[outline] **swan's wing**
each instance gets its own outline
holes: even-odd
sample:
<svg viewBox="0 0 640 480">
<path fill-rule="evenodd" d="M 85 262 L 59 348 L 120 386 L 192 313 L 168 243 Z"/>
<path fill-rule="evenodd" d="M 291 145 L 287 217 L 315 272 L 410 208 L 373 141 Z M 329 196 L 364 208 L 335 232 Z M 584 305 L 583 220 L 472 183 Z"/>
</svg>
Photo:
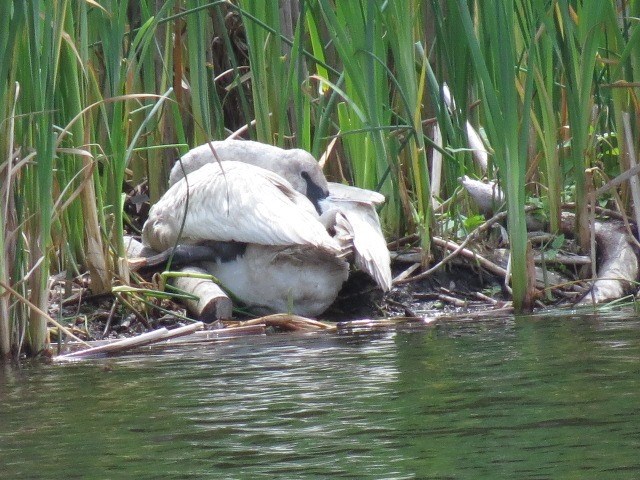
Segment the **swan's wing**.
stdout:
<svg viewBox="0 0 640 480">
<path fill-rule="evenodd" d="M 344 250 L 349 242 L 354 255 L 356 266 L 369 274 L 384 291 L 390 290 L 392 285 L 392 278 L 390 264 L 390 255 L 381 228 L 377 212 L 372 204 L 363 202 L 335 201 L 330 198 L 321 202 L 324 213 L 323 217 L 335 218 L 334 228 L 336 232 L 335 237 Z"/>
<path fill-rule="evenodd" d="M 355 259 L 356 266 L 369 274 L 384 291 L 390 290 L 392 285 L 392 277 L 390 265 L 390 255 L 387 247 L 387 243 L 382 233 L 378 217 L 373 206 L 365 206 L 358 203 L 357 208 L 341 209 L 343 214 L 352 227 Z"/>
<path fill-rule="evenodd" d="M 337 242 L 331 238 L 319 221 L 313 205 L 308 199 L 294 190 L 284 179 L 269 171 L 239 162 L 224 162 L 223 167 L 214 162 L 203 166 L 172 186 L 152 208 L 143 230 L 143 242 L 159 252 L 176 244 L 184 216 L 184 224 L 180 242 L 185 243 L 197 243 L 207 241 L 231 241 L 269 245 L 302 245 L 316 247 L 335 252 L 339 251 Z"/>
<path fill-rule="evenodd" d="M 334 182 L 328 182 L 329 193 L 330 198 L 337 201 L 350 201 L 368 203 L 374 205 L 381 205 L 385 200 L 384 195 L 374 191 L 369 190 Z"/>
</svg>

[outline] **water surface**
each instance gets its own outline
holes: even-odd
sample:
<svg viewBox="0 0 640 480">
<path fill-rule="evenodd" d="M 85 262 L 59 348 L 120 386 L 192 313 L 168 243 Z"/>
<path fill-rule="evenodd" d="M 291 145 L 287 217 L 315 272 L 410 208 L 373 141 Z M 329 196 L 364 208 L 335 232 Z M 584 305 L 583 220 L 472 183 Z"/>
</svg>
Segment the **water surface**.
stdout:
<svg viewBox="0 0 640 480">
<path fill-rule="evenodd" d="M 45 366 L 33 365 L 0 370 L 0 467 L 4 478 L 61 479 L 88 478 L 510 478 L 640 478 L 640 320 L 627 313 L 603 316 L 562 315 L 440 325 L 420 331 L 372 333 L 356 335 L 280 335 L 241 338 L 224 343 L 184 347 L 117 358 Z"/>
</svg>

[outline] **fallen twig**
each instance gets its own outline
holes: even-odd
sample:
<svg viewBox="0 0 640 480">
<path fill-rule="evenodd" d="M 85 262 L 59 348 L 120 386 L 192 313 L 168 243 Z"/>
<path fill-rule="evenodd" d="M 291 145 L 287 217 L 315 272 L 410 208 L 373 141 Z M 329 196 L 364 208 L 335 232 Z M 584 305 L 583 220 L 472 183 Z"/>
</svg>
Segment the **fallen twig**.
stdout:
<svg viewBox="0 0 640 480">
<path fill-rule="evenodd" d="M 442 294 L 438 294 L 438 299 L 442 301 L 450 304 L 456 307 L 461 308 L 466 308 L 468 305 L 467 301 L 454 297 L 450 295 Z"/>
<path fill-rule="evenodd" d="M 196 322 L 196 323 L 171 330 L 162 328 L 133 337 L 112 342 L 82 350 L 80 350 L 56 357 L 56 359 L 64 360 L 82 358 L 98 355 L 102 355 L 120 353 L 142 346 L 190 334 L 204 327 L 202 322 Z"/>
<path fill-rule="evenodd" d="M 393 283 L 402 284 L 412 282 L 425 278 L 453 258 L 458 255 L 477 261 L 485 269 L 501 277 L 506 278 L 507 272 L 505 269 L 500 267 L 483 257 L 463 247 L 469 242 L 469 237 L 461 244 L 459 245 L 451 241 L 448 241 L 438 237 L 432 237 L 432 243 L 441 248 L 453 251 L 437 264 L 429 269 L 417 275 L 400 280 Z M 502 214 L 499 214 L 494 217 Z"/>
<path fill-rule="evenodd" d="M 395 250 L 399 249 L 402 245 L 409 245 L 419 240 L 419 234 L 412 234 L 392 241 L 387 244 L 389 250 Z"/>
<path fill-rule="evenodd" d="M 496 305 L 500 302 L 486 295 L 481 292 L 474 292 L 474 296 L 479 299 L 486 302 Z"/>
<path fill-rule="evenodd" d="M 246 325 L 236 325 L 225 328 L 220 328 L 209 330 L 204 330 L 196 332 L 191 336 L 186 339 L 187 340 L 194 338 L 196 342 L 211 340 L 216 340 L 237 337 L 255 335 L 264 335 L 266 332 L 266 326 L 263 322 L 258 324 Z"/>
<path fill-rule="evenodd" d="M 404 280 L 409 277 L 415 271 L 419 268 L 421 267 L 421 263 L 415 263 L 409 267 L 402 272 L 392 280 L 393 285 L 394 284 L 398 284 L 403 280 Z"/>
<path fill-rule="evenodd" d="M 412 277 L 405 278 L 393 283 L 396 284 L 402 284 L 424 279 L 443 266 L 453 258 L 462 252 L 471 240 L 481 233 L 489 229 L 492 225 L 505 219 L 508 212 L 499 212 L 472 231 L 459 246 L 452 242 L 450 243 L 457 246 L 453 249 L 446 247 L 453 251 L 432 267 L 421 273 Z M 437 246 L 440 241 L 439 247 L 443 245 L 444 240 L 433 236 L 432 240 Z M 537 209 L 535 206 L 529 206 L 524 208 L 526 213 L 527 212 Z M 499 275 L 503 276 L 507 273 L 503 268 L 501 273 L 497 273 L 499 270 L 494 271 Z M 475 256 L 479 259 L 483 257 L 474 255 L 471 251 L 471 256 Z M 493 267 L 489 266 L 486 268 L 491 271 Z M 499 269 L 500 268 L 483 259 L 490 264 Z M 464 256 L 470 256 L 468 254 Z"/>
<path fill-rule="evenodd" d="M 277 327 L 286 328 L 292 330 L 335 330 L 336 326 L 308 318 L 291 314 L 275 314 L 244 321 L 240 325 L 252 325 L 260 323 L 273 327 Z"/>
</svg>

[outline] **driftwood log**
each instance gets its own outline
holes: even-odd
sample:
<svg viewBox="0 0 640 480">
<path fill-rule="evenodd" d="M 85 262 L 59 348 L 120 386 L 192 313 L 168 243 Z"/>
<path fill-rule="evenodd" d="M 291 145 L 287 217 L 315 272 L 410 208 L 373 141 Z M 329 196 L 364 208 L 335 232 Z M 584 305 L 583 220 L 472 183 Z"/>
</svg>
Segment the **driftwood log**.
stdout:
<svg viewBox="0 0 640 480">
<path fill-rule="evenodd" d="M 599 262 L 597 266 L 597 274 L 586 294 L 578 301 L 578 305 L 596 304 L 618 299 L 631 292 L 639 274 L 639 263 L 637 254 L 629 233 L 622 222 L 613 220 L 606 221 L 596 220 L 592 226 L 597 250 L 599 254 Z M 495 198 L 504 199 L 502 192 L 497 191 L 494 183 L 489 184 L 464 177 L 460 181 L 482 211 L 486 211 L 487 207 L 494 204 Z M 575 217 L 568 213 L 563 213 L 562 220 L 562 232 L 567 235 L 573 235 L 575 231 Z"/>
<path fill-rule="evenodd" d="M 623 297 L 633 291 L 633 287 L 638 277 L 638 258 L 634 247 L 622 222 L 614 221 L 601 222 L 597 220 L 594 224 L 594 233 L 600 260 L 597 270 L 597 276 L 589 290 L 577 304 L 582 305 L 597 304 Z"/>
<path fill-rule="evenodd" d="M 195 315 L 197 319 L 206 323 L 210 323 L 219 320 L 231 318 L 233 305 L 231 300 L 221 288 L 213 280 L 187 276 L 190 274 L 208 274 L 205 270 L 198 267 L 191 266 L 182 268 L 178 271 L 187 275 L 173 279 L 174 286 L 179 289 L 197 297 L 197 300 L 186 300 L 185 305 L 190 312 Z"/>
</svg>

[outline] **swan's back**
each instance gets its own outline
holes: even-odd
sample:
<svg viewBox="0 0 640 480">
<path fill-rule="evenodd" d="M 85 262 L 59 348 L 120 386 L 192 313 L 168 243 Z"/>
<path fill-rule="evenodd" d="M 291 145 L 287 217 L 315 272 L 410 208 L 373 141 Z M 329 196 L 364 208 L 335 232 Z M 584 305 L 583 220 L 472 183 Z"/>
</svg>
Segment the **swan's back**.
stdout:
<svg viewBox="0 0 640 480">
<path fill-rule="evenodd" d="M 241 162 L 227 161 L 222 164 L 208 163 L 174 184 L 151 209 L 143 230 L 143 243 L 158 251 L 163 251 L 175 245 L 180 237 L 180 243 L 200 243 L 210 241 L 230 241 L 280 246 L 297 245 L 316 247 L 332 252 L 339 252 L 338 244 L 328 234 L 319 220 L 313 205 L 305 196 L 299 193 L 284 179 L 270 171 Z"/>
<path fill-rule="evenodd" d="M 274 172 L 289 182 L 294 189 L 312 200 L 326 197 L 328 193 L 328 184 L 317 162 L 311 154 L 301 149 L 284 149 L 255 141 L 229 139 L 218 141 L 214 141 L 194 148 L 182 156 L 180 160 L 175 163 L 170 173 L 169 184 L 173 185 L 187 174 L 194 172 L 206 164 L 231 161 L 247 163 Z"/>
</svg>

